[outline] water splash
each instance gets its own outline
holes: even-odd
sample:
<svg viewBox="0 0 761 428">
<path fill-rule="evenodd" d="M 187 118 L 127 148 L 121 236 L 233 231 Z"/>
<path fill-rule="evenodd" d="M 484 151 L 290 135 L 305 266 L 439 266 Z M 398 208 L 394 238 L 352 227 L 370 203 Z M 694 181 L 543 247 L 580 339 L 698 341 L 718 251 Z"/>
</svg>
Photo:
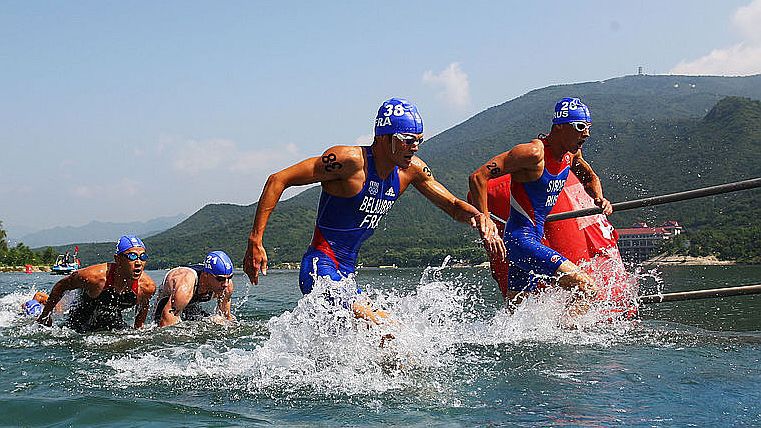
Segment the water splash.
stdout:
<svg viewBox="0 0 761 428">
<path fill-rule="evenodd" d="M 126 385 L 187 382 L 217 384 L 243 392 L 283 397 L 305 397 L 316 392 L 328 396 L 339 394 L 348 396 L 389 393 L 400 390 L 439 395 L 442 400 L 456 400 L 449 391 L 453 376 L 462 365 L 483 363 L 484 349 L 492 349 L 488 353 L 499 347 L 538 343 L 563 343 L 608 346 L 628 327 L 595 327 L 602 315 L 590 311 L 582 328 L 570 329 L 564 327 L 563 316 L 569 293 L 563 290 L 552 290 L 529 298 L 513 311 L 503 308 L 491 311 L 474 308 L 483 304 L 479 285 L 451 278 L 452 270 L 447 267 L 448 258 L 441 266 L 425 268 L 417 284 L 384 284 L 382 289 L 369 284 L 363 292 L 376 306 L 391 313 L 392 321 L 379 325 L 355 318 L 351 310 L 325 299 L 326 294 L 334 295 L 357 289 L 354 276 L 335 282 L 326 277 L 318 277 L 312 292 L 298 301 L 296 307 L 266 322 L 267 338 L 248 337 L 252 350 L 226 344 L 182 345 L 125 356 L 114 356 L 104 363 L 115 372 L 108 379 L 120 389 Z"/>
</svg>

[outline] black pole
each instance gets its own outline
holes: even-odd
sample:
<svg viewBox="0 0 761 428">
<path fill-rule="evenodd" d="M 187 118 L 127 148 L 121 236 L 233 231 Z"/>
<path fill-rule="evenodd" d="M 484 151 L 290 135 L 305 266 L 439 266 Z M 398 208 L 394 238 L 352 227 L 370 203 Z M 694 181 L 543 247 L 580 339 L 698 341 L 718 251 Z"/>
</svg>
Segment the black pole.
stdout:
<svg viewBox="0 0 761 428">
<path fill-rule="evenodd" d="M 752 179 L 703 188 L 647 198 L 623 202 L 612 204 L 614 212 L 674 202 L 720 194 L 761 187 L 761 177 Z M 602 213 L 602 209 L 597 207 L 548 215 L 546 222 L 557 221 L 572 218 L 594 215 Z"/>
<path fill-rule="evenodd" d="M 743 286 L 701 290 L 650 295 L 640 296 L 638 299 L 640 304 L 645 304 L 680 301 L 703 299 L 744 295 L 761 294 L 761 284 L 756 285 L 751 285 Z"/>
</svg>

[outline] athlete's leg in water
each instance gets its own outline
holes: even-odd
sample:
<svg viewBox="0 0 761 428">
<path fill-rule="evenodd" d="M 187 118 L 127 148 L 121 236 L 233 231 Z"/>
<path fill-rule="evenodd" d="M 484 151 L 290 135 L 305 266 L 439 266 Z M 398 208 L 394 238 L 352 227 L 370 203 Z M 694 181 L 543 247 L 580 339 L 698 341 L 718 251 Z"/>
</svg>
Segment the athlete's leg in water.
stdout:
<svg viewBox="0 0 761 428">
<path fill-rule="evenodd" d="M 565 289 L 571 290 L 573 294 L 567 313 L 571 317 L 582 315 L 589 310 L 590 303 L 596 293 L 596 287 L 591 277 L 587 274 L 578 266 L 569 260 L 565 260 L 559 267 L 556 273 L 558 277 L 558 285 Z"/>
<path fill-rule="evenodd" d="M 339 271 L 335 261 L 322 252 L 316 249 L 310 248 L 302 259 L 299 284 L 303 294 L 309 294 L 312 290 L 317 277 L 329 277 L 334 281 L 338 282 L 346 279 L 349 274 Z M 389 314 L 385 311 L 373 308 L 372 302 L 362 294 L 360 298 L 361 291 L 359 289 L 356 296 L 325 296 L 331 301 L 352 310 L 355 317 L 369 321 L 375 324 L 381 324 L 390 320 Z"/>
<path fill-rule="evenodd" d="M 584 314 L 589 310 L 589 302 L 596 292 L 594 281 L 579 267 L 556 251 L 537 242 L 529 240 L 506 240 L 510 257 L 510 264 L 508 270 L 508 290 L 505 297 L 512 307 L 519 305 L 523 300 L 546 285 L 548 280 L 554 276 L 557 280 L 557 285 L 567 290 L 576 291 L 567 309 L 567 313 L 572 316 Z"/>
<path fill-rule="evenodd" d="M 367 300 L 353 302 L 351 307 L 355 317 L 370 321 L 377 325 L 391 321 L 390 315 L 386 312 L 380 309 L 374 309 L 370 300 L 366 299 Z"/>
</svg>

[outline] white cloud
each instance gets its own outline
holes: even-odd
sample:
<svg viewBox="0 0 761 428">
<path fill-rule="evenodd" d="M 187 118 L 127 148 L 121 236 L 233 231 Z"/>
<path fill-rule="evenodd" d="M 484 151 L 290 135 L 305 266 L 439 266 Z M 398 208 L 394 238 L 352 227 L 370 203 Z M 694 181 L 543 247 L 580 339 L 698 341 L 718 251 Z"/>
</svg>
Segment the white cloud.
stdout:
<svg viewBox="0 0 761 428">
<path fill-rule="evenodd" d="M 425 72 L 422 78 L 424 83 L 440 89 L 439 96 L 443 98 L 446 102 L 455 107 L 460 108 L 468 107 L 470 103 L 470 99 L 468 75 L 460 68 L 460 64 L 456 62 L 451 64 L 446 68 L 437 74 L 430 70 Z"/>
<path fill-rule="evenodd" d="M 71 190 L 71 194 L 82 199 L 93 199 L 97 198 L 104 199 L 115 196 L 119 199 L 126 196 L 135 196 L 141 191 L 139 182 L 128 178 L 124 178 L 120 181 L 109 185 L 96 184 L 98 185 L 82 185 L 76 186 Z"/>
<path fill-rule="evenodd" d="M 756 0 L 748 5 L 739 8 L 735 13 L 733 17 L 733 23 L 735 28 L 746 38 L 756 42 L 761 42 L 761 32 L 759 29 L 759 22 L 761 22 L 761 0 Z"/>
<path fill-rule="evenodd" d="M 374 139 L 373 135 L 369 134 L 365 134 L 360 136 L 359 136 L 355 139 L 354 144 L 355 145 L 371 145 Z"/>
<path fill-rule="evenodd" d="M 733 46 L 713 50 L 705 56 L 689 61 L 684 60 L 671 69 L 671 74 L 704 75 L 748 75 L 761 73 L 761 32 L 758 28 L 758 22 L 761 22 L 761 0 L 754 0 L 753 2 L 736 10 L 732 19 L 732 26 L 744 39 Z"/>
<path fill-rule="evenodd" d="M 159 145 L 159 153 L 173 156 L 171 163 L 173 170 L 191 176 L 210 171 L 226 171 L 241 174 L 260 173 L 264 171 L 270 172 L 274 167 L 282 166 L 297 159 L 300 152 L 295 144 L 290 143 L 265 149 L 251 150 L 247 151 L 239 149 L 238 145 L 233 141 L 221 139 L 215 139 L 199 141 L 195 140 L 186 140 L 180 141 L 164 138 Z"/>
<path fill-rule="evenodd" d="M 184 172 L 190 175 L 195 175 L 203 171 L 213 170 L 219 168 L 223 162 L 228 161 L 232 159 L 231 155 L 235 148 L 235 143 L 231 141 L 218 139 L 216 140 L 207 140 L 203 141 L 187 140 L 176 145 L 173 149 L 175 155 L 172 164 L 174 170 Z"/>
<path fill-rule="evenodd" d="M 237 152 L 234 160 L 231 165 L 231 171 L 245 174 L 266 172 L 271 174 L 273 168 L 284 165 L 297 158 L 299 154 L 298 148 L 295 144 L 289 143 L 282 147 L 263 150 L 258 150 L 243 152 Z"/>
<path fill-rule="evenodd" d="M 682 61 L 670 71 L 673 74 L 698 75 L 721 75 L 734 76 L 749 75 L 761 73 L 761 45 L 757 46 L 749 46 L 742 43 L 736 44 L 738 45 L 723 49 L 716 49 L 712 51 L 707 55 L 693 61 L 688 62 Z"/>
</svg>

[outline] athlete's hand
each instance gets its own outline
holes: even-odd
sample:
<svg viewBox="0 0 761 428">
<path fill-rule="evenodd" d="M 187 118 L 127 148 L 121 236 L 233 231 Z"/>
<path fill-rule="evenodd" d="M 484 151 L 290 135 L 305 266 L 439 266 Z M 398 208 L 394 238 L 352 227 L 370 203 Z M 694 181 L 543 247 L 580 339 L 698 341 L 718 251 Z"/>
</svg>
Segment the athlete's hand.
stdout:
<svg viewBox="0 0 761 428">
<path fill-rule="evenodd" d="M 613 208 L 611 203 L 605 198 L 604 197 L 602 198 L 595 198 L 594 201 L 595 205 L 602 208 L 603 210 L 603 214 L 608 215 L 609 215 L 613 212 Z"/>
<path fill-rule="evenodd" d="M 250 236 L 248 241 L 248 245 L 243 264 L 244 266 L 244 271 L 248 276 L 251 283 L 257 285 L 259 278 L 259 272 L 266 276 L 267 270 L 267 257 L 266 252 L 260 240 L 254 238 Z"/>
<path fill-rule="evenodd" d="M 503 239 L 500 236 L 496 225 L 488 216 L 481 214 L 471 218 L 471 224 L 478 229 L 487 251 L 490 255 L 495 255 L 502 260 L 504 260 L 506 256 L 506 251 Z"/>
<path fill-rule="evenodd" d="M 50 314 L 48 313 L 44 318 L 41 314 L 39 318 L 38 316 L 37 322 L 48 327 L 52 327 L 52 318 Z"/>
<path fill-rule="evenodd" d="M 593 280 L 586 272 L 580 271 L 579 273 L 582 280 L 578 285 L 578 291 L 582 297 L 590 302 L 596 300 L 597 295 L 598 291 L 598 287 Z"/>
</svg>

